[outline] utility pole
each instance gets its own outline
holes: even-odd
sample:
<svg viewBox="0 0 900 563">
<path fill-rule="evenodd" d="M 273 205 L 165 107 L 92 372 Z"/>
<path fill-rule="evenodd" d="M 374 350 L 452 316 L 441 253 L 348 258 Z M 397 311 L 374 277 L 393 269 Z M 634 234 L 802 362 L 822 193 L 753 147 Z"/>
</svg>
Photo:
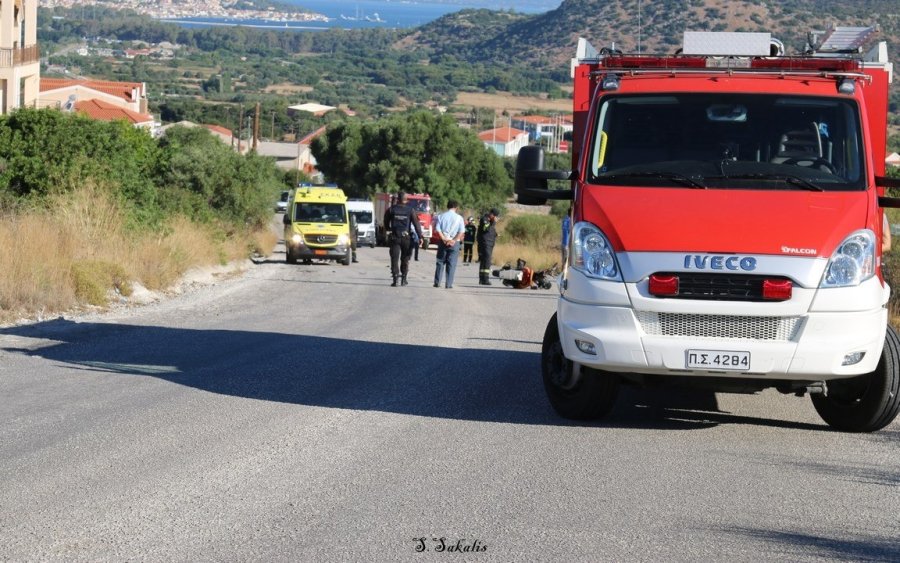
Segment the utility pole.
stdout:
<svg viewBox="0 0 900 563">
<path fill-rule="evenodd" d="M 243 152 L 242 148 L 243 126 L 243 118 L 244 114 L 243 109 L 243 104 L 241 103 L 239 107 L 239 117 L 237 125 L 238 135 L 238 152 L 241 153 Z"/>
<path fill-rule="evenodd" d="M 260 114 L 261 106 L 260 101 L 256 103 L 253 125 L 252 136 L 253 134 L 252 149 L 256 151 L 258 147 L 258 143 L 260 122 Z"/>
<path fill-rule="evenodd" d="M 273 142 L 275 139 L 275 113 L 273 110 L 271 113 L 271 127 L 270 138 Z"/>
</svg>

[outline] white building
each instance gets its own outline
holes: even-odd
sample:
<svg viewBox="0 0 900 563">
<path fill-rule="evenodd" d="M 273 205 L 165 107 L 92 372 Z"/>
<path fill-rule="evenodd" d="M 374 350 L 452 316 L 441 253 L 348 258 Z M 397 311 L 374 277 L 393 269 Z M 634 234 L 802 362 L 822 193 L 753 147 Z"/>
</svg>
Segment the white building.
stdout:
<svg viewBox="0 0 900 563">
<path fill-rule="evenodd" d="M 529 144 L 529 133 L 525 131 L 509 127 L 501 127 L 480 132 L 478 136 L 481 141 L 500 156 L 505 157 L 511 157 L 516 156 L 521 148 Z"/>
<path fill-rule="evenodd" d="M 36 33 L 38 0 L 0 0 L 0 114 L 6 114 L 15 109 L 22 107 L 34 107 L 38 98 L 40 63 L 40 55 Z"/>
</svg>

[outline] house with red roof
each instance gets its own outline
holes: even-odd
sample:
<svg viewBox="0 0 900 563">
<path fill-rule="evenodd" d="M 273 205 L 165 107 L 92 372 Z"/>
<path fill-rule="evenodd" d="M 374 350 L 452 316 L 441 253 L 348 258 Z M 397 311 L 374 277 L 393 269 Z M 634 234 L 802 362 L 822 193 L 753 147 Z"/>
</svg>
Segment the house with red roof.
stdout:
<svg viewBox="0 0 900 563">
<path fill-rule="evenodd" d="M 311 145 L 314 140 L 326 132 L 326 126 L 322 126 L 311 133 L 300 139 L 299 143 L 298 168 L 312 178 L 321 177 L 321 172 L 316 168 L 317 164 L 316 160 L 311 151 Z"/>
<path fill-rule="evenodd" d="M 509 127 L 503 127 L 486 130 L 478 133 L 478 138 L 489 148 L 502 157 L 512 157 L 518 154 L 519 149 L 529 144 L 529 135 L 526 131 Z"/>
<path fill-rule="evenodd" d="M 510 118 L 510 125 L 528 132 L 532 141 L 539 141 L 542 139 L 563 138 L 566 132 L 571 132 L 573 129 L 573 115 L 567 115 L 546 116 L 538 115 L 524 115 L 514 116 Z"/>
<path fill-rule="evenodd" d="M 154 119 L 152 115 L 135 112 L 106 102 L 98 99 L 82 100 L 74 102 L 72 110 L 78 113 L 99 121 L 109 121 L 124 120 L 136 127 L 147 129 L 154 137 L 158 132 L 158 124 Z"/>
<path fill-rule="evenodd" d="M 41 77 L 38 107 L 53 107 L 65 110 L 71 110 L 74 102 L 96 99 L 137 113 L 148 114 L 148 105 L 146 84 L 139 82 L 120 82 L 83 79 L 70 79 Z"/>
<path fill-rule="evenodd" d="M 886 157 L 885 161 L 888 166 L 896 167 L 900 167 L 900 155 L 896 151 Z"/>
<path fill-rule="evenodd" d="M 223 126 L 212 124 L 200 124 L 200 126 L 208 130 L 212 133 L 226 144 L 234 148 L 242 154 L 248 152 L 250 148 L 250 140 L 240 140 L 235 136 L 233 131 Z M 179 124 L 191 126 L 197 126 L 190 122 L 181 121 Z"/>
<path fill-rule="evenodd" d="M 160 126 L 160 134 L 165 135 L 169 128 L 178 126 L 190 128 L 199 127 L 205 128 L 227 145 L 243 155 L 250 150 L 250 140 L 239 140 L 230 129 L 219 125 L 211 124 L 198 124 L 187 120 L 183 120 L 178 122 Z"/>
</svg>

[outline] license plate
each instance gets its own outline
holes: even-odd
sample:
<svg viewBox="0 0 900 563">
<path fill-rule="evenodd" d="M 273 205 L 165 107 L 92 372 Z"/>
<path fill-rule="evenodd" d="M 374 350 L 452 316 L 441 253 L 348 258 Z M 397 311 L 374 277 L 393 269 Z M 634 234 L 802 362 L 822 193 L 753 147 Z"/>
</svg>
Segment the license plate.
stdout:
<svg viewBox="0 0 900 563">
<path fill-rule="evenodd" d="M 691 369 L 724 370 L 749 371 L 750 367 L 750 353 L 746 351 L 697 350 L 686 350 L 686 368 Z"/>
<path fill-rule="evenodd" d="M 319 255 L 327 255 L 327 251 L 325 250 L 314 250 L 314 254 L 318 256 Z"/>
</svg>

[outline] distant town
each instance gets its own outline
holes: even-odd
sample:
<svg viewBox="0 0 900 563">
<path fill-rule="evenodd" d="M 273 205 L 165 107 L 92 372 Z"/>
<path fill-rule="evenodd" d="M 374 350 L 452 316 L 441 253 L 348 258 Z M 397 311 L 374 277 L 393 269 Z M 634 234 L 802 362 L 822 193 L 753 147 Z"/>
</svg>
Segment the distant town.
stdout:
<svg viewBox="0 0 900 563">
<path fill-rule="evenodd" d="M 232 7 L 234 2 L 218 0 L 120 0 L 114 3 L 98 0 L 42 0 L 41 5 L 47 8 L 59 7 L 72 8 L 95 6 L 125 10 L 130 9 L 140 14 L 160 19 L 207 18 L 240 19 L 254 19 L 284 22 L 330 21 L 328 17 L 318 13 L 295 11 L 280 11 L 272 7 L 265 9 L 240 9 Z"/>
</svg>

